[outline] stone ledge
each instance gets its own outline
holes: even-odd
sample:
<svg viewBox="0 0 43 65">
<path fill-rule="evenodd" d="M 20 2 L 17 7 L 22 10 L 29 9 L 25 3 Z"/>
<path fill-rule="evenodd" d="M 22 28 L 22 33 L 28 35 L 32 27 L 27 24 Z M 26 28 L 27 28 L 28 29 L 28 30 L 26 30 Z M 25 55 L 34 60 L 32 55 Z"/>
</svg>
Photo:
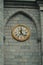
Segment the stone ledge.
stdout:
<svg viewBox="0 0 43 65">
<path fill-rule="evenodd" d="M 40 10 L 43 11 L 43 7 L 40 7 Z"/>
</svg>

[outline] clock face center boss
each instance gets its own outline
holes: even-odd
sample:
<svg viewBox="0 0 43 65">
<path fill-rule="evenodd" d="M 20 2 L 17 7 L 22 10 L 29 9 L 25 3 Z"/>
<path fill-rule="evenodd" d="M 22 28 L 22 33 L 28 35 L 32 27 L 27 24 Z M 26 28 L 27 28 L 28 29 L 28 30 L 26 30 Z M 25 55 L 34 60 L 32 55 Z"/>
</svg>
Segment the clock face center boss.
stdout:
<svg viewBox="0 0 43 65">
<path fill-rule="evenodd" d="M 25 25 L 18 24 L 20 25 L 16 25 L 12 30 L 11 33 L 13 38 L 19 41 L 24 41 L 30 38 L 30 29 Z"/>
</svg>

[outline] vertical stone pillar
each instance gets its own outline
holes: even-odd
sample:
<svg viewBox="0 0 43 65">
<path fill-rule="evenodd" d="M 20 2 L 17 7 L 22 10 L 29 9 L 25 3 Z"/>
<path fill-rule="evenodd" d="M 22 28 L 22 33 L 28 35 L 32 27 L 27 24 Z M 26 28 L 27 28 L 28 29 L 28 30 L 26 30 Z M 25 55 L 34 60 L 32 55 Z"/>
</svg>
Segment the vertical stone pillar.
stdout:
<svg viewBox="0 0 43 65">
<path fill-rule="evenodd" d="M 4 25 L 3 16 L 3 0 L 0 0 L 0 65 L 4 65 L 3 61 L 4 63 L 4 59 L 3 48 L 3 23 Z"/>
<path fill-rule="evenodd" d="M 41 21 L 41 25 L 42 37 L 42 65 L 43 65 L 43 5 L 41 3 L 40 10 L 40 15 Z"/>
</svg>

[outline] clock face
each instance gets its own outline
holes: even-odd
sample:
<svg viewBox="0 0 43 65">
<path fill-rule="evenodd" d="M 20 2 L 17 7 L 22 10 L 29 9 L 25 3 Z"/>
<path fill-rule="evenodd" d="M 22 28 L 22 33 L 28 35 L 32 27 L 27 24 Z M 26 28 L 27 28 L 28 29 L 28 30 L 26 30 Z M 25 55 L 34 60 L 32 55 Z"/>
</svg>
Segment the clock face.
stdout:
<svg viewBox="0 0 43 65">
<path fill-rule="evenodd" d="M 23 25 L 19 24 L 21 25 L 17 25 L 13 28 L 12 33 L 12 37 L 17 40 L 20 41 L 24 41 L 28 39 L 29 39 L 30 35 L 30 30 L 27 26 Z"/>
</svg>

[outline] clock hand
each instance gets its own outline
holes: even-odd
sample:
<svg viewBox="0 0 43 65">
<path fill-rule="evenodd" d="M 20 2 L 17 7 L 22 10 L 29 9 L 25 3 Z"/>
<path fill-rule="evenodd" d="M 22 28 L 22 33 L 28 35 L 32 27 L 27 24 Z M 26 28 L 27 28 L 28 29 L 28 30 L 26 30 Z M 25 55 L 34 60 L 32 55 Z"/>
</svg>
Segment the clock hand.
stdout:
<svg viewBox="0 0 43 65">
<path fill-rule="evenodd" d="M 20 34 L 22 34 L 22 28 L 20 28 Z"/>
<path fill-rule="evenodd" d="M 26 34 L 23 34 L 22 30 L 23 31 L 21 26 L 21 34 L 24 36 L 26 36 Z"/>
<path fill-rule="evenodd" d="M 20 35 L 26 36 L 26 34 L 23 34 L 22 27 L 20 27 Z"/>
</svg>

